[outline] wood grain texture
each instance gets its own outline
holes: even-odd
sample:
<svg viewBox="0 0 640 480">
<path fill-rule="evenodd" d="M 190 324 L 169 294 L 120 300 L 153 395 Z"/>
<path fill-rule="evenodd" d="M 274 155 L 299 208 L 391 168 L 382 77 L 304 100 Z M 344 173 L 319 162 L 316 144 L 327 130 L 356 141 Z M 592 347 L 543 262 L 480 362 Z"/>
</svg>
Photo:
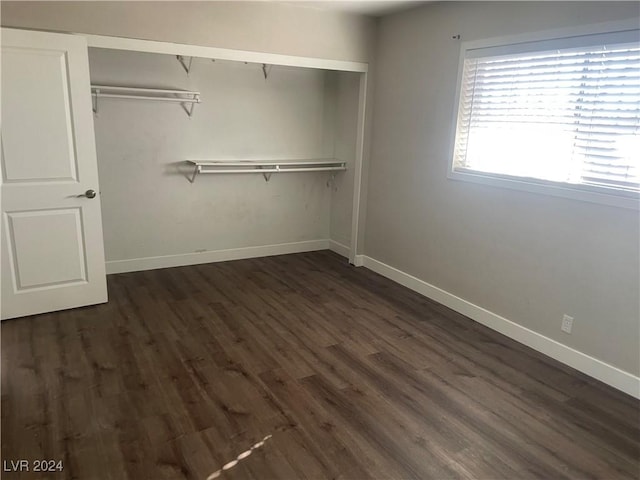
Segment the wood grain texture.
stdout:
<svg viewBox="0 0 640 480">
<path fill-rule="evenodd" d="M 108 276 L 110 300 L 108 304 L 2 322 L 2 460 L 63 459 L 64 471 L 50 474 L 2 472 L 5 479 L 204 479 L 269 434 L 272 439 L 219 477 L 226 479 L 283 479 L 450 478 L 491 479 L 568 478 L 637 479 L 640 475 L 640 406 L 639 402 L 367 270 L 353 268 L 332 252 L 309 253 Z"/>
</svg>

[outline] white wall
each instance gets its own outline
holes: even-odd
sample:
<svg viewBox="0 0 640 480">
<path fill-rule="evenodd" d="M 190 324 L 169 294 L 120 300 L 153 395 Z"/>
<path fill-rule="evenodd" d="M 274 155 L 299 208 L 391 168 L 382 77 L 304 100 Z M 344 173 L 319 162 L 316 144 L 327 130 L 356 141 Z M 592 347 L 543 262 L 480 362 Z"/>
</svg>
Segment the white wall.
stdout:
<svg viewBox="0 0 640 480">
<path fill-rule="evenodd" d="M 202 103 L 196 106 L 191 120 L 178 104 L 100 98 L 95 126 L 102 199 L 106 257 L 108 262 L 257 246 L 328 239 L 330 234 L 331 189 L 327 185 L 328 173 L 273 174 L 268 183 L 260 174 L 199 175 L 193 184 L 186 179 L 190 172 L 184 161 L 188 159 L 330 158 L 335 155 L 336 91 L 326 87 L 326 76 L 336 74 L 310 69 L 272 67 L 266 81 L 258 65 L 195 59 L 188 77 L 174 56 L 98 49 L 90 49 L 90 64 L 92 83 L 196 90 L 201 92 Z M 350 200 L 344 208 L 351 209 Z"/>
<path fill-rule="evenodd" d="M 640 255 L 639 212 L 446 179 L 460 44 L 451 37 L 459 33 L 464 41 L 562 27 L 638 17 L 639 3 L 553 2 L 442 2 L 383 18 L 379 27 L 375 101 L 365 243 L 366 255 L 383 262 L 541 334 L 638 376 L 640 372 Z M 576 317 L 572 336 L 559 332 L 563 312 Z"/>
<path fill-rule="evenodd" d="M 372 57 L 373 38 L 375 34 L 375 20 L 364 16 L 315 9 L 278 2 L 222 1 L 159 1 L 68 2 L 56 1 L 32 2 L 9 2 L 1 1 L 1 23 L 5 26 L 116 36 L 253 51 L 363 62 L 368 62 Z"/>
</svg>

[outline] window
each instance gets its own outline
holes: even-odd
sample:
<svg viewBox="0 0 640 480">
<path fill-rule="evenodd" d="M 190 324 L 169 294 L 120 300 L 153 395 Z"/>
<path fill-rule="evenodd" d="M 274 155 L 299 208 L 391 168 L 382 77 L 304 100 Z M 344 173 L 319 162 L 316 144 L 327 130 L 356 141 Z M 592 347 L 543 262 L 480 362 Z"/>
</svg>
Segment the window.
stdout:
<svg viewBox="0 0 640 480">
<path fill-rule="evenodd" d="M 533 190 L 596 201 L 613 197 L 626 197 L 627 201 L 604 202 L 637 207 L 640 189 L 640 46 L 638 29 L 621 32 L 578 36 L 559 39 L 478 47 L 463 47 L 456 134 L 451 172 L 452 178 L 486 181 L 493 184 Z"/>
</svg>

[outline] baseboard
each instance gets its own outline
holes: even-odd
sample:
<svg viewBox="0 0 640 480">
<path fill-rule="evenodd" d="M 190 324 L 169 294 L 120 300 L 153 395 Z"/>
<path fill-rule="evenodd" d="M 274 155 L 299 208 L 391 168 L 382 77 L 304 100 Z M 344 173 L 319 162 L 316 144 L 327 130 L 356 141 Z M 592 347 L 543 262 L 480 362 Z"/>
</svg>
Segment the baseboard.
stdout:
<svg viewBox="0 0 640 480">
<path fill-rule="evenodd" d="M 350 255 L 350 247 L 334 240 L 329 240 L 330 244 L 329 249 L 334 252 L 348 259 Z M 363 266 L 364 262 L 364 255 L 356 255 L 354 258 L 354 266 L 358 267 Z"/>
<path fill-rule="evenodd" d="M 225 261 L 269 256 L 330 249 L 330 240 L 323 239 L 307 241 L 250 247 L 208 251 L 202 252 L 162 256 L 138 258 L 106 262 L 106 274 L 113 274 L 156 269 Z"/>
<path fill-rule="evenodd" d="M 350 251 L 350 247 L 334 240 L 329 240 L 329 249 L 334 252 L 348 259 Z"/>
<path fill-rule="evenodd" d="M 640 398 L 640 378 L 531 330 L 419 279 L 402 271 L 364 255 L 364 266 L 377 273 L 450 308 L 510 338 L 550 357 L 579 371 L 603 382 L 636 398 Z"/>
</svg>

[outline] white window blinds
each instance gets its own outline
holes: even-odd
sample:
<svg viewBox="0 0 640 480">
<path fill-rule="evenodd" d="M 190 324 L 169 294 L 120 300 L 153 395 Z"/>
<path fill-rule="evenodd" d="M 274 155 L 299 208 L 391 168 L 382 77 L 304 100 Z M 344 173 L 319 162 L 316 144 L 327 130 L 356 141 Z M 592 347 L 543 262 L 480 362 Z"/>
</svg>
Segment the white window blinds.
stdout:
<svg viewBox="0 0 640 480">
<path fill-rule="evenodd" d="M 637 30 L 613 34 L 597 35 L 469 50 L 465 54 L 460 96 L 456 141 L 452 170 L 599 187 L 616 192 L 640 192 L 640 47 Z"/>
</svg>

